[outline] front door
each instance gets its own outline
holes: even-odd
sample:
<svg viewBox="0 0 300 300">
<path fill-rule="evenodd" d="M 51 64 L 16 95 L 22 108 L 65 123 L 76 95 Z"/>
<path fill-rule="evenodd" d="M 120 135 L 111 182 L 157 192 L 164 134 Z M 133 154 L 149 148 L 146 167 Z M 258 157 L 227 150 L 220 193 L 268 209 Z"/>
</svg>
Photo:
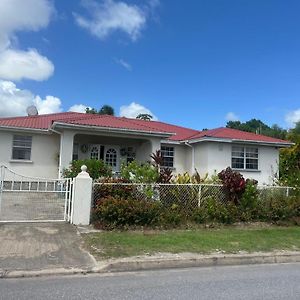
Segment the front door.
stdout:
<svg viewBox="0 0 300 300">
<path fill-rule="evenodd" d="M 106 146 L 105 149 L 105 162 L 109 165 L 111 166 L 113 172 L 119 172 L 120 168 L 119 163 L 119 148 L 115 146 Z"/>
</svg>

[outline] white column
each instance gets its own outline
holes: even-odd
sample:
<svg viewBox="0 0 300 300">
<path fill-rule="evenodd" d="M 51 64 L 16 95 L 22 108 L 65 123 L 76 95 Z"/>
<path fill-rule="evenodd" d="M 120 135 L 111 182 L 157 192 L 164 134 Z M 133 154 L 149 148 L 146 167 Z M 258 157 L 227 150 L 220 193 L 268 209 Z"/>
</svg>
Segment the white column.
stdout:
<svg viewBox="0 0 300 300">
<path fill-rule="evenodd" d="M 62 174 L 64 168 L 68 168 L 73 156 L 73 145 L 75 132 L 69 131 L 64 131 L 61 133 L 60 142 L 60 147 L 59 166 L 59 178 L 61 178 Z"/>
<path fill-rule="evenodd" d="M 156 151 L 161 149 L 161 139 L 157 138 L 153 139 L 151 141 L 151 153 L 155 153 Z"/>
<path fill-rule="evenodd" d="M 90 223 L 91 204 L 92 200 L 92 179 L 86 171 L 88 169 L 84 164 L 81 168 L 82 172 L 78 174 L 74 181 L 73 195 L 72 206 L 72 213 L 71 220 L 72 224 L 77 225 L 89 225 Z"/>
</svg>

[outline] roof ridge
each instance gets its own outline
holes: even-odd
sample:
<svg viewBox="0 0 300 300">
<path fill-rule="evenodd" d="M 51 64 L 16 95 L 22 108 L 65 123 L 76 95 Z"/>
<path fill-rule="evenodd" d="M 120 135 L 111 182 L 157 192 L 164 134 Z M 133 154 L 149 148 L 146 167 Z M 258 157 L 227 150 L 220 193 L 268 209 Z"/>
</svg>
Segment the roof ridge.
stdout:
<svg viewBox="0 0 300 300">
<path fill-rule="evenodd" d="M 58 113 L 41 114 L 30 116 L 26 115 L 28 116 L 16 116 L 4 117 L 0 117 L 0 120 L 17 119 L 28 118 L 37 118 L 50 116 L 54 115 L 69 114 L 80 114 L 82 113 L 74 112 L 56 112 Z"/>
<path fill-rule="evenodd" d="M 149 120 L 149 121 L 137 119 L 132 119 L 139 122 L 141 121 L 144 122 L 153 122 L 162 124 L 170 126 L 173 126 L 177 128 L 182 128 L 188 130 L 192 130 L 198 132 L 199 132 L 199 130 L 190 128 L 189 127 L 185 127 L 177 125 L 164 122 L 157 120 Z M 131 118 L 126 118 L 129 119 Z"/>
<path fill-rule="evenodd" d="M 139 120 L 132 118 L 122 117 L 118 117 L 118 118 L 123 120 L 128 123 L 133 123 L 133 124 L 141 126 L 145 128 L 150 129 L 155 131 L 156 129 L 156 128 L 151 126 L 147 126 L 147 125 L 143 123 L 146 122 L 146 121 L 142 122 L 139 122 Z M 175 134 L 174 132 L 162 131 L 165 132 Z M 147 121 L 148 122 L 153 122 L 151 121 Z M 141 121 L 143 121 L 142 119 Z"/>
</svg>

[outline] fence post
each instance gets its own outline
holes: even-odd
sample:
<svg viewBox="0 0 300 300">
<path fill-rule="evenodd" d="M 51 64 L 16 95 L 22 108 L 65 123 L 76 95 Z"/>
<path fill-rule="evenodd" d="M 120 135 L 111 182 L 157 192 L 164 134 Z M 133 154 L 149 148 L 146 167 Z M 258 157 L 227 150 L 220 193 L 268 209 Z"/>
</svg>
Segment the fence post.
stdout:
<svg viewBox="0 0 300 300">
<path fill-rule="evenodd" d="M 74 189 L 72 205 L 72 215 L 71 219 L 73 224 L 78 225 L 89 225 L 90 223 L 91 204 L 92 198 L 92 179 L 86 171 L 88 169 L 84 164 L 81 168 L 82 171 L 77 176 L 74 180 Z"/>
<path fill-rule="evenodd" d="M 286 197 L 289 197 L 289 187 L 287 187 L 286 193 Z"/>
<path fill-rule="evenodd" d="M 198 207 L 200 207 L 201 203 L 202 190 L 202 186 L 200 183 L 199 187 L 198 196 Z"/>
</svg>

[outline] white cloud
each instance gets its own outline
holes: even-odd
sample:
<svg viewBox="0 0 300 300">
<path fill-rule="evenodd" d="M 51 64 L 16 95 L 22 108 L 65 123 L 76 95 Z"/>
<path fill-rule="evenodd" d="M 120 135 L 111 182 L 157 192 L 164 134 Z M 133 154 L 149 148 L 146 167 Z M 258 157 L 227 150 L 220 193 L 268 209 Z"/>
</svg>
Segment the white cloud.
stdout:
<svg viewBox="0 0 300 300">
<path fill-rule="evenodd" d="M 229 121 L 238 121 L 239 119 L 239 117 L 233 112 L 228 112 L 225 117 L 226 120 Z"/>
<path fill-rule="evenodd" d="M 74 112 L 85 113 L 87 107 L 91 108 L 87 105 L 80 104 L 76 104 L 72 106 L 69 109 L 69 111 Z"/>
<path fill-rule="evenodd" d="M 51 96 L 47 96 L 43 100 L 39 95 L 35 95 L 31 92 L 27 90 L 22 90 L 18 88 L 13 82 L 0 80 L 0 117 L 13 116 L 18 116 L 27 115 L 26 108 L 31 105 L 35 105 L 40 113 L 38 114 L 54 113 L 62 111 L 62 103 L 60 99 L 56 97 Z"/>
<path fill-rule="evenodd" d="M 121 1 L 108 0 L 104 0 L 99 3 L 93 0 L 86 0 L 81 2 L 87 10 L 89 14 L 88 18 L 74 12 L 75 21 L 79 26 L 88 30 L 92 34 L 100 39 L 104 39 L 113 32 L 118 31 L 125 33 L 134 41 L 139 37 L 143 28 L 145 27 L 149 10 L 154 9 L 157 5 L 158 1 L 155 1 L 156 6 L 152 0 L 149 5 L 149 6 L 142 8 L 135 5 L 131 5 Z"/>
<path fill-rule="evenodd" d="M 31 49 L 27 51 L 21 51 L 17 50 L 7 49 L 0 53 L 0 78 L 10 80 L 20 80 L 25 78 L 39 81 L 44 80 L 48 78 L 53 74 L 54 70 L 54 64 L 45 57 L 40 55 L 35 49 Z"/>
<path fill-rule="evenodd" d="M 122 106 L 120 108 L 120 116 L 123 116 L 129 118 L 135 118 L 140 114 L 149 114 L 153 116 L 153 119 L 151 120 L 158 120 L 156 116 L 147 108 L 138 103 L 132 102 L 131 104 Z"/>
<path fill-rule="evenodd" d="M 49 23 L 54 10 L 51 0 L 1 0 L 0 3 L 0 78 L 4 79 L 13 80 L 27 79 L 40 80 L 46 79 L 53 74 L 54 68 L 53 64 L 45 57 L 38 53 L 38 51 L 34 49 L 30 49 L 26 51 L 17 50 L 13 45 L 16 40 L 16 33 L 22 31 L 37 31 L 46 27 Z"/>
<path fill-rule="evenodd" d="M 122 59 L 115 59 L 115 62 L 125 68 L 126 70 L 131 71 L 132 69 L 132 67 L 129 63 Z"/>
<path fill-rule="evenodd" d="M 294 127 L 296 123 L 300 121 L 300 109 L 298 109 L 293 111 L 292 111 L 286 114 L 285 119 L 285 120 L 288 124 L 290 127 Z"/>
<path fill-rule="evenodd" d="M 47 114 L 59 112 L 62 112 L 62 106 L 61 108 L 62 103 L 60 99 L 56 97 L 47 95 L 45 99 L 41 99 L 40 96 L 36 96 L 33 102 L 36 106 L 39 113 L 40 114 Z"/>
</svg>

